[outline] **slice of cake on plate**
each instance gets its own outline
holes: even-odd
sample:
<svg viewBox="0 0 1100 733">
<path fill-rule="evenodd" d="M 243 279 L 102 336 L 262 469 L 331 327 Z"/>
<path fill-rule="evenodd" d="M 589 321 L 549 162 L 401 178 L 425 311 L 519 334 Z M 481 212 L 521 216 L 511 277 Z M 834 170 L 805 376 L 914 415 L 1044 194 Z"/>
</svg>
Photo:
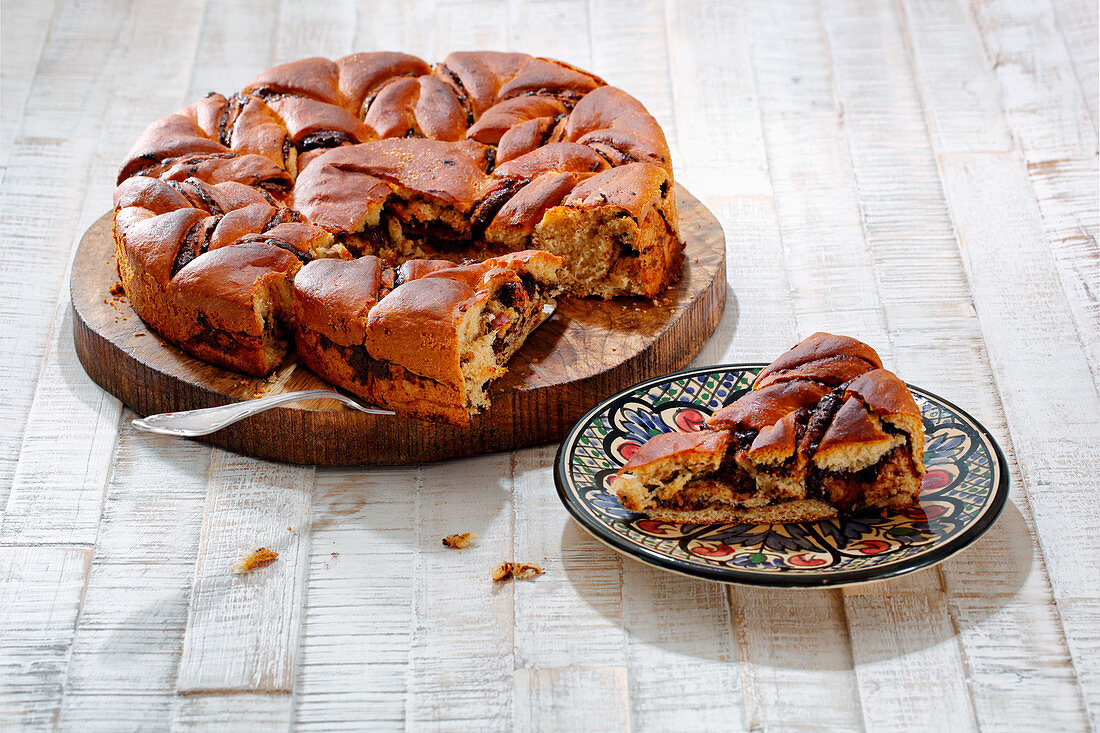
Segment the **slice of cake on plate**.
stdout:
<svg viewBox="0 0 1100 733">
<path fill-rule="evenodd" d="M 923 474 L 924 437 L 920 412 L 906 384 L 885 368 L 874 349 L 849 337 L 816 332 L 761 371 L 750 391 L 715 413 L 700 433 L 662 433 L 641 446 L 613 479 L 613 489 L 626 508 L 662 521 L 696 523 L 766 523 L 815 521 L 872 507 L 903 509 L 917 503 Z"/>
</svg>

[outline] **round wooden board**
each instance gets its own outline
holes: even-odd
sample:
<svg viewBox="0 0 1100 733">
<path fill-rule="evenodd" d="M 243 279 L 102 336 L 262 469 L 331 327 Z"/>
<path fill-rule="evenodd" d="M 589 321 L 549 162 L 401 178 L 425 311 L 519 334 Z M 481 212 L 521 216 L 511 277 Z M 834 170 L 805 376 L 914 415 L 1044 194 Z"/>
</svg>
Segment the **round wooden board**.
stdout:
<svg viewBox="0 0 1100 733">
<path fill-rule="evenodd" d="M 367 415 L 329 400 L 304 402 L 263 412 L 201 439 L 229 450 L 278 461 L 333 465 L 408 464 L 510 449 L 556 441 L 593 405 L 624 387 L 686 366 L 714 331 L 721 317 L 726 297 L 724 234 L 717 220 L 699 201 L 677 185 L 681 233 L 686 245 L 684 276 L 654 302 L 641 298 L 595 299 L 561 298 L 555 315 L 537 329 L 509 363 L 509 373 L 491 386 L 492 405 L 466 428 L 399 417 Z M 292 357 L 268 379 L 258 379 L 221 369 L 190 357 L 161 339 L 140 320 L 124 297 L 110 294 L 117 280 L 110 213 L 90 227 L 80 242 L 71 274 L 75 350 L 90 378 L 142 415 L 220 405 L 268 394 L 329 386 Z"/>
</svg>

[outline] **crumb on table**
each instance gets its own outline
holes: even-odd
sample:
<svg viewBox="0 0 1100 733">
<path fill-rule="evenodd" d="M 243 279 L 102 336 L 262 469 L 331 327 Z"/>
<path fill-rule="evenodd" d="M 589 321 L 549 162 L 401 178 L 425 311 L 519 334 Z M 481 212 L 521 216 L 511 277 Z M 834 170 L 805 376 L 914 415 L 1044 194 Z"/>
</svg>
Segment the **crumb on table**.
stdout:
<svg viewBox="0 0 1100 733">
<path fill-rule="evenodd" d="M 442 539 L 442 544 L 447 547 L 455 549 L 464 549 L 470 546 L 473 540 L 478 537 L 477 533 L 469 532 L 452 534 L 447 536 Z"/>
<path fill-rule="evenodd" d="M 543 573 L 543 568 L 537 565 L 529 563 L 519 563 L 506 561 L 501 563 L 493 572 L 491 577 L 494 582 L 498 582 L 513 578 L 517 580 L 529 580 Z"/>
<path fill-rule="evenodd" d="M 116 281 L 109 289 L 109 293 L 113 296 L 117 298 L 123 296 L 125 293 L 124 287 L 120 281 Z"/>
<path fill-rule="evenodd" d="M 278 553 L 270 549 L 261 547 L 235 563 L 232 567 L 232 571 L 238 574 L 247 572 L 259 567 L 263 567 L 275 561 L 278 557 Z"/>
</svg>

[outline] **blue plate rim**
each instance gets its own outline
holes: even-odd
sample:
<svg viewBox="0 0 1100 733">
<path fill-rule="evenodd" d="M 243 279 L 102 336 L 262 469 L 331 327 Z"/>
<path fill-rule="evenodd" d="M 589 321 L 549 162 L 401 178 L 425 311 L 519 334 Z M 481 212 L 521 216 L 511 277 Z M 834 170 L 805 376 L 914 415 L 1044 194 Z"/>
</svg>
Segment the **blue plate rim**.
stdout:
<svg viewBox="0 0 1100 733">
<path fill-rule="evenodd" d="M 1010 480 L 1007 459 L 999 443 L 983 424 L 958 405 L 927 390 L 908 383 L 909 388 L 938 401 L 967 419 L 990 444 L 997 459 L 998 475 L 989 507 L 971 526 L 939 547 L 886 566 L 835 572 L 828 575 L 763 573 L 698 565 L 671 558 L 629 541 L 594 520 L 575 505 L 566 488 L 567 465 L 565 451 L 592 418 L 610 403 L 625 396 L 664 382 L 721 370 L 738 370 L 761 369 L 768 365 L 765 361 L 713 365 L 691 368 L 659 376 L 634 384 L 602 400 L 582 416 L 570 429 L 559 444 L 553 464 L 554 481 L 559 500 L 573 519 L 598 540 L 615 550 L 634 559 L 667 571 L 720 583 L 778 588 L 817 588 L 855 585 L 890 579 L 936 565 L 968 547 L 987 532 L 1001 514 L 1008 499 Z"/>
</svg>

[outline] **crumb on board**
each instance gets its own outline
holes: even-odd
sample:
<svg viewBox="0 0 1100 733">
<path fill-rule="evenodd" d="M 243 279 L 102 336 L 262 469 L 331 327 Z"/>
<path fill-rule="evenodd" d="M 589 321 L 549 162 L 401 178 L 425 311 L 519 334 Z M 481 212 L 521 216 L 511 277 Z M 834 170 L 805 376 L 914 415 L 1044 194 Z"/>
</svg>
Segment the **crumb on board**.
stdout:
<svg viewBox="0 0 1100 733">
<path fill-rule="evenodd" d="M 232 567 L 232 571 L 238 574 L 248 572 L 256 568 L 265 566 L 275 561 L 278 557 L 278 553 L 270 549 L 261 547 L 235 563 Z"/>
<path fill-rule="evenodd" d="M 494 570 L 491 577 L 494 582 L 500 582 L 512 578 L 519 580 L 528 580 L 540 575 L 544 572 L 542 567 L 529 563 L 519 563 L 506 561 L 501 563 Z"/>
<path fill-rule="evenodd" d="M 479 536 L 475 533 L 471 532 L 451 534 L 442 539 L 442 544 L 447 547 L 454 549 L 464 549 L 470 546 L 473 540 Z"/>
<path fill-rule="evenodd" d="M 120 281 L 116 281 L 109 289 L 109 293 L 113 296 L 117 298 L 123 296 L 125 293 L 124 287 Z"/>
</svg>

